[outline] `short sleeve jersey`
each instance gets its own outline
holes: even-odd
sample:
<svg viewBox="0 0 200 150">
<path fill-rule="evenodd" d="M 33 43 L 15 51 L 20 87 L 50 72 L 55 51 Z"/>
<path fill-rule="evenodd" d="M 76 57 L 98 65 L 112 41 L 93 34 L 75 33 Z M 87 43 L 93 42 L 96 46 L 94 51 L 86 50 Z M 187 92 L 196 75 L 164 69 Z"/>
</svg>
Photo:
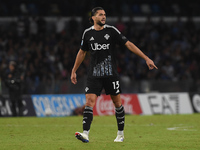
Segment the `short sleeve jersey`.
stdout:
<svg viewBox="0 0 200 150">
<path fill-rule="evenodd" d="M 81 48 L 84 51 L 89 51 L 91 56 L 90 60 L 90 64 L 89 68 L 88 77 L 92 77 L 101 78 L 112 76 L 118 76 L 116 58 L 115 56 L 116 52 L 116 44 L 123 45 L 128 41 L 126 37 L 121 34 L 114 26 L 104 25 L 103 29 L 98 31 L 94 29 L 94 26 L 91 27 L 85 30 L 82 37 Z"/>
</svg>

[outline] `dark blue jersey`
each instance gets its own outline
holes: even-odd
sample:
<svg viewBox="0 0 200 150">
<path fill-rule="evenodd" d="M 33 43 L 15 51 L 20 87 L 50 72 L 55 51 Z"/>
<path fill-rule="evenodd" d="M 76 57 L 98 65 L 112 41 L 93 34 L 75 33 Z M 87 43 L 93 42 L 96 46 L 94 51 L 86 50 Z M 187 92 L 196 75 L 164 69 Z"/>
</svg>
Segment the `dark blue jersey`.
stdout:
<svg viewBox="0 0 200 150">
<path fill-rule="evenodd" d="M 121 34 L 115 27 L 107 25 L 104 25 L 104 27 L 102 30 L 96 31 L 93 26 L 85 30 L 82 37 L 81 48 L 83 51 L 87 51 L 90 52 L 91 56 L 91 60 L 89 68 L 88 76 L 91 77 L 101 77 L 118 76 L 116 60 L 115 56 L 116 52 L 116 44 L 123 45 L 128 41 L 126 37 Z"/>
</svg>

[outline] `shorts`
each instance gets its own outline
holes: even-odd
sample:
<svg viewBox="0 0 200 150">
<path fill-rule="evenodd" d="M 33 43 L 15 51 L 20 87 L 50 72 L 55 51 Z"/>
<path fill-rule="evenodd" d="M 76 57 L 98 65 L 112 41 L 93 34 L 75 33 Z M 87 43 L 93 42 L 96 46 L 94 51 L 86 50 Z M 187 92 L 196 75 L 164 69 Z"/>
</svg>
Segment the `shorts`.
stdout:
<svg viewBox="0 0 200 150">
<path fill-rule="evenodd" d="M 121 93 L 121 89 L 120 84 L 119 77 L 109 77 L 107 78 L 87 78 L 87 81 L 85 90 L 85 94 L 97 94 L 95 95 L 100 96 L 101 93 L 104 87 L 106 95 L 117 95 Z"/>
</svg>

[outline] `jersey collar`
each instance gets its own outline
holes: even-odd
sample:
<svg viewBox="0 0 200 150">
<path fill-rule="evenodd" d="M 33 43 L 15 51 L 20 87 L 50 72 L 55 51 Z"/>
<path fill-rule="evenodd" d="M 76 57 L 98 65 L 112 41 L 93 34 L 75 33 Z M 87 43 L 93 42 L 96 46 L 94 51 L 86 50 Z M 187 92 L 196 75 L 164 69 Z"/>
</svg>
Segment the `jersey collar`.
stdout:
<svg viewBox="0 0 200 150">
<path fill-rule="evenodd" d="M 105 23 L 104 27 L 105 29 L 107 25 Z M 92 27 L 93 31 L 94 29 L 94 24 Z"/>
</svg>

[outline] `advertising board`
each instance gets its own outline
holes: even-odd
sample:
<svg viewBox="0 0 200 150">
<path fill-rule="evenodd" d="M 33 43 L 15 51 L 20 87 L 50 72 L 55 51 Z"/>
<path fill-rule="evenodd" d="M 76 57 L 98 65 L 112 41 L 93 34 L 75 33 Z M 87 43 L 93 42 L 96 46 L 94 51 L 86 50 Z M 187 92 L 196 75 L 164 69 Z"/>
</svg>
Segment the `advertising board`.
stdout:
<svg viewBox="0 0 200 150">
<path fill-rule="evenodd" d="M 33 105 L 35 109 L 36 114 L 38 117 L 53 116 L 53 117 L 60 116 L 68 116 L 73 115 L 73 110 L 76 108 L 81 106 L 85 104 L 85 95 L 83 94 L 68 94 L 66 95 L 33 95 L 31 96 L 32 98 Z"/>
</svg>

